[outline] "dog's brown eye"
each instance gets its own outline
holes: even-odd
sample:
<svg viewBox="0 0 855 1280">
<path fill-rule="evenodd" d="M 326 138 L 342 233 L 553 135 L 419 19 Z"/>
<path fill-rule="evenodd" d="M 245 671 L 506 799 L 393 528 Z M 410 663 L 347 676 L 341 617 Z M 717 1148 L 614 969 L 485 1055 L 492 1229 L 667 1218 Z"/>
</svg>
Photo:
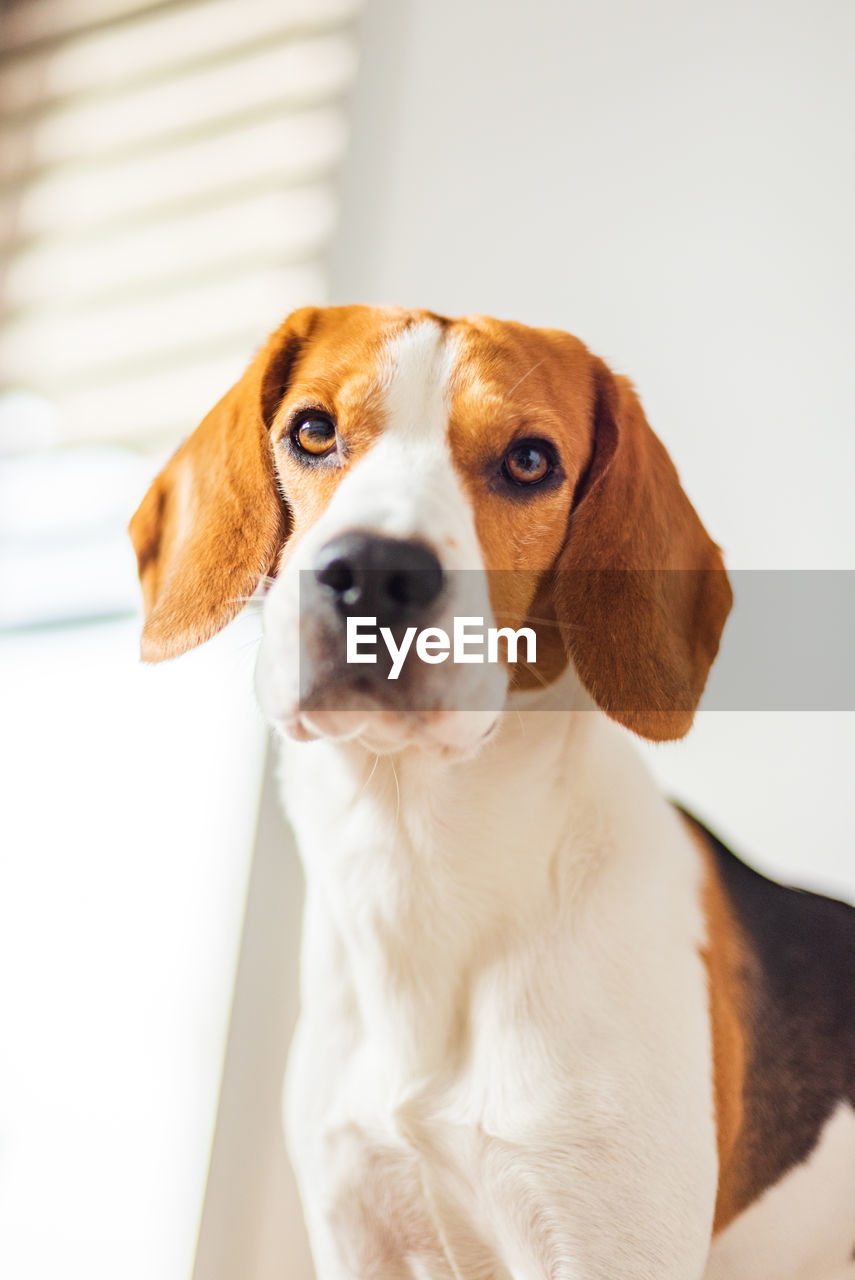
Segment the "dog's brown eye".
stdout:
<svg viewBox="0 0 855 1280">
<path fill-rule="evenodd" d="M 517 443 L 508 450 L 503 459 L 503 469 L 507 477 L 515 484 L 528 485 L 535 484 L 545 479 L 553 469 L 553 463 L 546 447 L 541 441 L 526 440 Z"/>
<path fill-rule="evenodd" d="M 332 452 L 336 445 L 336 427 L 328 416 L 318 413 L 311 413 L 299 418 L 292 432 L 292 439 L 297 448 L 307 454 L 317 457 Z"/>
</svg>

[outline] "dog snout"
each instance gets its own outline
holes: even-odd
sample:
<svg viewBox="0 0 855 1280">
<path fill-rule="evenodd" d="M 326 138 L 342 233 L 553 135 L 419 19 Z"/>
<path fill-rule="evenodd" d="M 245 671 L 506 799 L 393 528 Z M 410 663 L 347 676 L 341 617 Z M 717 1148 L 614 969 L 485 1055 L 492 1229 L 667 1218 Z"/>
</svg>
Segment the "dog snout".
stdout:
<svg viewBox="0 0 855 1280">
<path fill-rule="evenodd" d="M 364 616 L 376 618 L 376 625 L 390 627 L 420 617 L 438 600 L 444 585 L 443 569 L 435 553 L 422 542 L 358 532 L 350 532 L 334 538 L 321 549 L 314 570 L 315 581 L 331 600 L 341 617 Z"/>
</svg>

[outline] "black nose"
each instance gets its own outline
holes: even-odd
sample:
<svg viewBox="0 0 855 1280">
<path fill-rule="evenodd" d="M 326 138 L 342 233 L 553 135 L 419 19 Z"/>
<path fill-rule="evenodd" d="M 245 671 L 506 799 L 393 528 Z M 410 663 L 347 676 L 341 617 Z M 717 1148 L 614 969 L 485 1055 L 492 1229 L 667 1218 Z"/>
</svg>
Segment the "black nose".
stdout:
<svg viewBox="0 0 855 1280">
<path fill-rule="evenodd" d="M 335 538 L 322 548 L 315 569 L 315 579 L 334 596 L 335 606 L 343 616 L 376 616 L 378 626 L 390 626 L 421 613 L 439 597 L 443 584 L 443 571 L 435 554 L 420 542 L 360 533 L 348 533 Z"/>
</svg>

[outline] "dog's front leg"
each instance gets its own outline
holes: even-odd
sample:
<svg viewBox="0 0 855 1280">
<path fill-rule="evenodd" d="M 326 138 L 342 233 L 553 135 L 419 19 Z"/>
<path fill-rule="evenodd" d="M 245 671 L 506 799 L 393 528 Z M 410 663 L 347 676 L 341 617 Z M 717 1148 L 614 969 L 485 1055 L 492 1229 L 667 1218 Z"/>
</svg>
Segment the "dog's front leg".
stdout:
<svg viewBox="0 0 855 1280">
<path fill-rule="evenodd" d="M 467 1280 L 511 1280 L 510 1273 L 499 1265 L 454 1208 L 438 1213 L 434 1198 L 426 1189 L 419 1155 L 353 1103 L 347 1053 L 329 1054 L 330 1030 L 322 1032 L 303 1018 L 291 1050 L 285 1101 L 285 1126 L 291 1157 L 298 1179 L 317 1280 Z"/>
<path fill-rule="evenodd" d="M 583 1138 L 568 1131 L 553 1144 L 530 1143 L 523 1146 L 491 1136 L 475 1141 L 473 1190 L 488 1211 L 489 1238 L 497 1256 L 515 1280 L 703 1280 L 709 1255 L 715 1192 L 715 1161 L 692 1163 L 684 1155 L 693 1148 L 690 1137 L 680 1146 L 641 1142 L 640 1125 L 634 1132 L 631 1117 L 622 1141 L 617 1133 L 582 1122 Z"/>
<path fill-rule="evenodd" d="M 511 1280 L 511 1275 L 473 1228 L 461 1206 L 446 1203 L 440 1209 L 433 1194 L 427 1190 L 418 1155 L 380 1133 L 356 1122 L 327 1123 L 308 1151 L 300 1175 L 306 1218 L 318 1280 Z"/>
</svg>

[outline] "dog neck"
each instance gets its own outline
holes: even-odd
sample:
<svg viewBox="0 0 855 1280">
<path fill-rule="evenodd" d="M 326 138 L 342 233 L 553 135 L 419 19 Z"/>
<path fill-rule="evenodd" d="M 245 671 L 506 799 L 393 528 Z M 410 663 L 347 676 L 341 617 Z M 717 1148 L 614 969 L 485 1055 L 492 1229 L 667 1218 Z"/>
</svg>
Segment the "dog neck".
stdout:
<svg viewBox="0 0 855 1280">
<path fill-rule="evenodd" d="M 383 1047 L 385 1065 L 395 1062 L 401 1085 L 451 1063 L 464 1051 L 469 1010 L 497 955 L 524 950 L 551 924 L 581 911 L 631 807 L 658 797 L 637 756 L 620 731 L 595 710 L 566 712 L 534 709 L 504 712 L 497 731 L 474 758 L 452 763 L 414 749 L 378 758 L 354 743 L 286 744 L 282 761 L 283 794 L 297 837 L 308 881 L 304 947 L 304 1002 L 308 1015 L 330 994 L 323 986 L 347 985 L 363 1036 Z"/>
</svg>

